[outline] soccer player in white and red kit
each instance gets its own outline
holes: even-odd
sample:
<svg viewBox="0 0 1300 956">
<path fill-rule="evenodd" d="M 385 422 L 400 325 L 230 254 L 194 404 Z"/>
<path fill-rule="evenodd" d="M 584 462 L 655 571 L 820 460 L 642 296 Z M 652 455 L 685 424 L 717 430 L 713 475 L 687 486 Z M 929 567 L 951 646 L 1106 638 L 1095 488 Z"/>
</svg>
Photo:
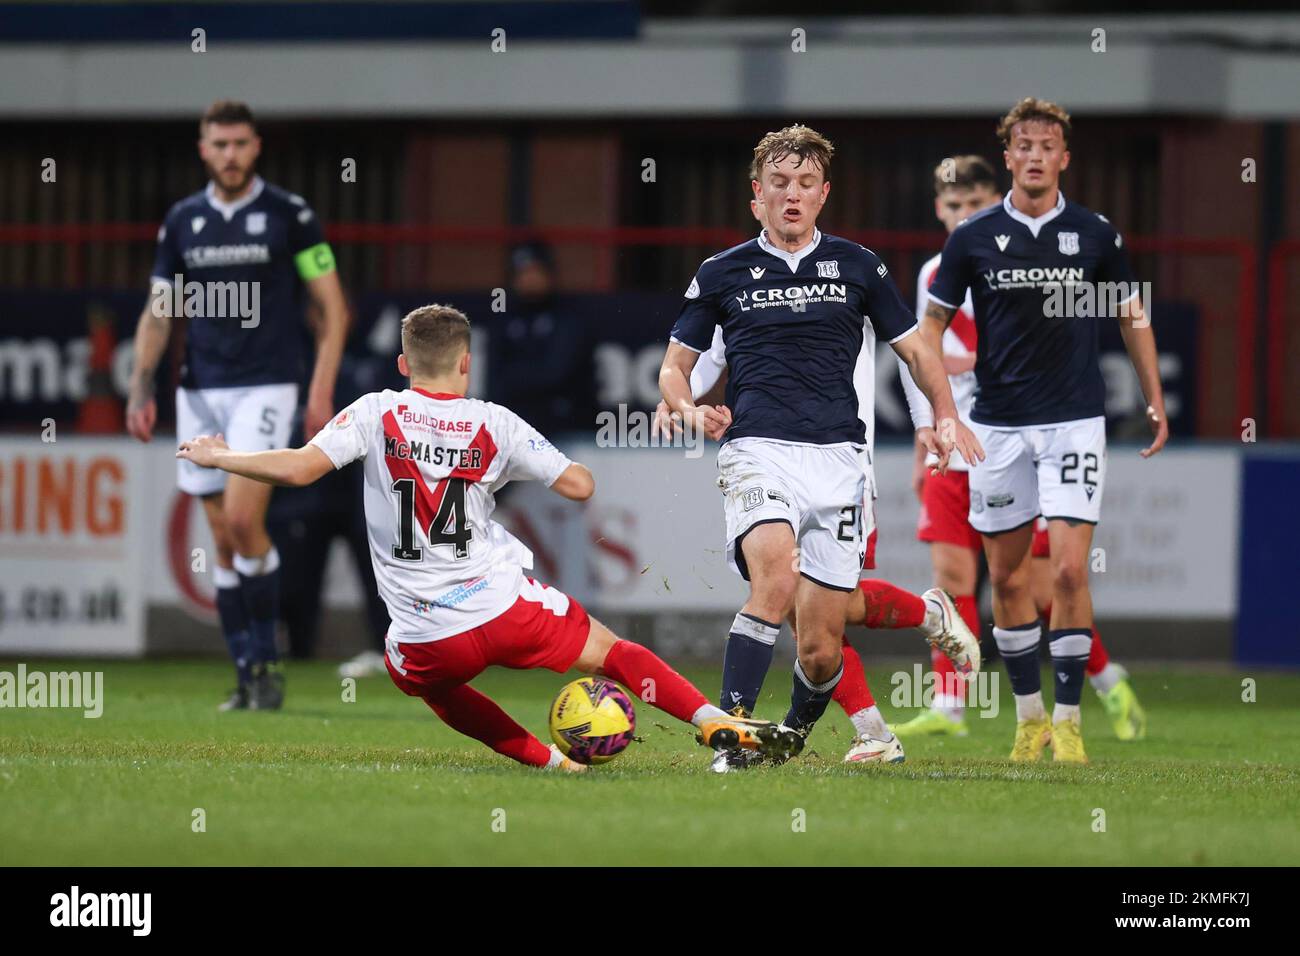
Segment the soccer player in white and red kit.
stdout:
<svg viewBox="0 0 1300 956">
<path fill-rule="evenodd" d="M 933 460 L 917 442 L 912 483 L 921 502 L 917 538 L 930 546 L 936 586 L 952 594 L 965 621 L 976 634 L 980 629 L 976 592 L 982 539 L 969 522 L 970 497 L 968 468 L 960 459 L 951 460 L 946 474 L 933 474 Z M 949 233 L 971 215 L 1003 200 L 994 170 L 982 156 L 966 155 L 944 159 L 934 170 L 935 214 Z M 1137 739 L 1145 735 L 1146 718 L 1121 666 L 1111 662 L 1095 626 L 1086 673 L 1107 712 L 1115 732 L 1121 740 Z M 969 425 L 976 386 L 975 372 L 977 336 L 970 291 L 942 336 L 943 360 L 960 418 Z M 932 708 L 894 729 L 904 736 L 939 734 L 964 736 L 969 732 L 964 719 L 962 684 L 945 654 L 932 653 L 933 670 L 941 677 Z M 1035 529 L 1030 577 L 1036 607 L 1043 620 L 1050 621 L 1051 603 L 1050 549 L 1045 520 L 1039 517 Z M 915 426 L 929 423 L 930 410 L 904 366 L 899 373 Z M 922 266 L 918 275 L 917 312 L 920 321 L 941 256 L 937 254 Z"/>
<path fill-rule="evenodd" d="M 364 505 L 375 577 L 392 622 L 386 641 L 386 665 L 395 684 L 408 695 L 420 697 L 452 728 L 523 764 L 582 769 L 523 728 L 468 682 L 490 666 L 606 674 L 651 704 L 698 728 L 700 742 L 716 748 L 740 747 L 779 757 L 799 752 L 801 738 L 770 723 L 728 716 L 648 649 L 615 636 L 572 598 L 525 575 L 532 554 L 491 518 L 495 492 L 510 480 L 538 480 L 567 499 L 587 500 L 595 483 L 586 466 L 571 461 L 515 413 L 498 405 L 467 398 L 470 362 L 468 318 L 456 309 L 434 305 L 415 310 L 403 320 L 399 370 L 412 381 L 409 389 L 366 394 L 343 411 L 306 445 L 298 449 L 256 452 L 232 452 L 219 436 L 201 436 L 182 443 L 177 457 L 271 484 L 305 485 L 358 459 L 364 460 Z"/>
</svg>

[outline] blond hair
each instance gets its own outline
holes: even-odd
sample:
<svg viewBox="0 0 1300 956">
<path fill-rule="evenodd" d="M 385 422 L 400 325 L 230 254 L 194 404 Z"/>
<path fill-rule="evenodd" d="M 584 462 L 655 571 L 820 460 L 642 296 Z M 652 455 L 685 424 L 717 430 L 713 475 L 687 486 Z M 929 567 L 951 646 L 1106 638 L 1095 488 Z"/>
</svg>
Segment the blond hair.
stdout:
<svg viewBox="0 0 1300 956">
<path fill-rule="evenodd" d="M 436 377 L 451 372 L 470 343 L 470 321 L 464 313 L 450 306 L 432 304 L 415 309 L 404 317 L 401 324 L 402 349 L 413 376 Z"/>
<path fill-rule="evenodd" d="M 779 130 L 768 132 L 755 147 L 749 172 L 751 180 L 760 180 L 764 166 L 780 162 L 791 154 L 798 155 L 801 164 L 806 160 L 821 168 L 824 180 L 829 181 L 829 166 L 835 150 L 833 144 L 820 133 L 804 125 L 795 124 Z"/>
<path fill-rule="evenodd" d="M 1059 104 L 1033 97 L 1026 97 L 1017 103 L 1000 121 L 997 128 L 997 136 L 1005 146 L 1009 146 L 1013 128 L 1018 124 L 1026 122 L 1036 122 L 1055 123 L 1060 127 L 1064 141 L 1068 146 L 1071 130 L 1071 117 Z"/>
</svg>

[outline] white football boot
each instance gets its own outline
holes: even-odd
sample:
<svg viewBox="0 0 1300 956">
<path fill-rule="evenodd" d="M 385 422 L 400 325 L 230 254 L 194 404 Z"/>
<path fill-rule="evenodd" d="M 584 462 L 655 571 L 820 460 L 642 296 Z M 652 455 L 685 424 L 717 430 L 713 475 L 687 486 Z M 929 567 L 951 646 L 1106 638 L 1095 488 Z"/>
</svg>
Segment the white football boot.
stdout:
<svg viewBox="0 0 1300 956">
<path fill-rule="evenodd" d="M 555 744 L 551 744 L 549 748 L 553 755 L 552 763 L 542 768 L 544 770 L 555 770 L 572 773 L 580 773 L 589 771 L 588 765 L 578 763 L 563 754 Z"/>
<path fill-rule="evenodd" d="M 930 588 L 921 595 L 927 606 L 926 625 L 921 629 L 929 643 L 940 650 L 949 658 L 958 674 L 969 684 L 981 668 L 981 655 L 977 636 L 973 634 L 962 618 L 949 594 L 941 588 Z"/>
<path fill-rule="evenodd" d="M 898 736 L 892 735 L 888 741 L 866 736 L 854 737 L 853 745 L 844 757 L 844 762 L 857 763 L 904 763 L 905 755 Z"/>
<path fill-rule="evenodd" d="M 338 672 L 340 677 L 356 679 L 386 674 L 385 656 L 381 653 L 373 650 L 365 650 L 339 665 Z"/>
</svg>

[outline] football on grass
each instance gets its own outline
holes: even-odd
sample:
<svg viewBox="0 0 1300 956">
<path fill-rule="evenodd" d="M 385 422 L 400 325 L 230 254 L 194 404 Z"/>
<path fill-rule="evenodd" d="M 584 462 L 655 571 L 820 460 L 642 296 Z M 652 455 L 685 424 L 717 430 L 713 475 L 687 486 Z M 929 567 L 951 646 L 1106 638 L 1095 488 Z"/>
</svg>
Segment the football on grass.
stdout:
<svg viewBox="0 0 1300 956">
<path fill-rule="evenodd" d="M 549 724 L 552 738 L 561 751 L 572 760 L 585 764 L 600 764 L 612 759 L 626 748 L 633 738 L 635 726 L 635 711 L 631 700 L 621 687 L 611 681 L 596 677 L 585 677 L 567 684 L 559 693 L 551 706 Z"/>
</svg>

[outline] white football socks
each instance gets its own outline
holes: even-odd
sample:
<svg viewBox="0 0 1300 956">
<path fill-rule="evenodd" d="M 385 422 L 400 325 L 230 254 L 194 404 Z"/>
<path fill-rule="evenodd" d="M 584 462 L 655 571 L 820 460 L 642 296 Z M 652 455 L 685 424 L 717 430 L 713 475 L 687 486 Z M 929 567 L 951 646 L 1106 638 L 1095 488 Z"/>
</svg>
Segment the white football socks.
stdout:
<svg viewBox="0 0 1300 956">
<path fill-rule="evenodd" d="M 1097 674 L 1089 678 L 1092 685 L 1097 692 L 1104 695 L 1114 688 L 1118 683 L 1127 678 L 1127 673 L 1123 667 L 1112 662 L 1108 662 L 1106 666 Z"/>
<path fill-rule="evenodd" d="M 850 716 L 852 722 L 858 735 L 864 737 L 870 737 L 880 740 L 889 740 L 893 736 L 877 706 L 873 705 L 860 710 Z"/>
<path fill-rule="evenodd" d="M 938 711 L 954 723 L 963 720 L 964 706 L 964 700 L 958 696 L 940 693 L 935 695 L 931 709 Z"/>
<path fill-rule="evenodd" d="M 1068 705 L 1057 703 L 1054 707 L 1052 720 L 1054 724 L 1067 720 L 1079 726 L 1081 722 L 1081 711 L 1079 705 Z"/>
<path fill-rule="evenodd" d="M 925 607 L 925 616 L 918 630 L 927 637 L 937 637 L 942 633 L 944 616 L 942 607 L 938 601 L 926 596 L 923 600 Z"/>
<path fill-rule="evenodd" d="M 730 716 L 720 708 L 714 705 L 705 703 L 692 715 L 691 722 L 694 726 L 699 727 L 706 720 L 722 718 L 726 718 Z"/>
<path fill-rule="evenodd" d="M 1047 716 L 1041 690 L 1032 694 L 1021 696 L 1015 696 L 1017 720 L 1041 720 Z"/>
</svg>

